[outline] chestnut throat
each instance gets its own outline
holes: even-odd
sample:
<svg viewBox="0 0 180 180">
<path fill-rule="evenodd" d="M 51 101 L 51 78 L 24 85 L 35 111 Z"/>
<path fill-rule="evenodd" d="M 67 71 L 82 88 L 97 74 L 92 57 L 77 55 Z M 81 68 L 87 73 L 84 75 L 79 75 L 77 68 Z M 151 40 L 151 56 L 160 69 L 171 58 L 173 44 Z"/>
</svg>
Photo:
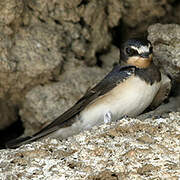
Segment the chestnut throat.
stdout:
<svg viewBox="0 0 180 180">
<path fill-rule="evenodd" d="M 131 57 L 127 60 L 127 64 L 135 66 L 139 68 L 148 68 L 152 62 L 152 56 L 151 54 L 149 58 L 136 57 L 138 56 Z"/>
</svg>

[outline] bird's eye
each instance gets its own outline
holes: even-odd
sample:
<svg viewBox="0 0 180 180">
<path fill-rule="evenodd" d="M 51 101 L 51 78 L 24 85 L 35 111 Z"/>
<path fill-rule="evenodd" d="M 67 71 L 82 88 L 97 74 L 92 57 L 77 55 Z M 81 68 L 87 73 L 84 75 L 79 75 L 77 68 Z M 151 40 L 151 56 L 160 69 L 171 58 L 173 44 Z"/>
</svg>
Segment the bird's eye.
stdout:
<svg viewBox="0 0 180 180">
<path fill-rule="evenodd" d="M 126 53 L 130 56 L 137 55 L 138 53 L 136 50 L 129 47 L 126 48 Z"/>
</svg>

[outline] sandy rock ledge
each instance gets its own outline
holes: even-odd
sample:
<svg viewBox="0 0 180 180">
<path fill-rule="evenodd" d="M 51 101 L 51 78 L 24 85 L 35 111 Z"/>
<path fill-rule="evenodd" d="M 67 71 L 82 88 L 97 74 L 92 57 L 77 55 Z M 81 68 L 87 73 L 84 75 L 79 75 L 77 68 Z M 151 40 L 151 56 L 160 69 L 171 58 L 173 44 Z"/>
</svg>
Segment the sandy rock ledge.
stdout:
<svg viewBox="0 0 180 180">
<path fill-rule="evenodd" d="M 55 139 L 46 139 L 42 141 L 26 145 L 14 150 L 1 150 L 0 155 L 0 179 L 17 179 L 21 180 L 28 179 L 65 179 L 69 180 L 92 179 L 160 179 L 171 179 L 178 180 L 180 177 L 179 156 L 180 148 L 179 144 L 180 132 L 180 112 L 169 113 L 167 118 L 149 119 L 142 120 L 128 118 L 120 120 L 118 123 L 106 124 L 99 127 L 94 127 L 91 131 L 87 131 L 63 141 L 59 141 Z"/>
</svg>

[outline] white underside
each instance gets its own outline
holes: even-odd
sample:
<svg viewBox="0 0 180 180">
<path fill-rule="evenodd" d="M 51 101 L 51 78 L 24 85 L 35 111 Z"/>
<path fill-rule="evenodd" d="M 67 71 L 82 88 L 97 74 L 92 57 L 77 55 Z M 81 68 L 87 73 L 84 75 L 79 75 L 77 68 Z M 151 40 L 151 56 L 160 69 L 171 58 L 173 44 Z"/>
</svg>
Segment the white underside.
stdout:
<svg viewBox="0 0 180 180">
<path fill-rule="evenodd" d="M 88 129 L 96 125 L 100 125 L 100 124 L 104 123 L 104 115 L 109 112 L 111 113 L 111 118 L 113 121 L 117 120 L 126 115 L 132 117 L 136 116 L 143 112 L 151 103 L 158 91 L 160 86 L 160 83 L 155 83 L 152 85 L 148 84 L 144 81 L 137 77 L 133 76 L 127 80 L 116 87 L 105 95 L 101 97 L 100 97 L 95 101 L 90 104 L 82 111 L 78 117 L 79 119 L 71 126 L 66 128 L 60 129 L 53 134 L 53 137 L 56 137 L 65 138 L 72 135 L 77 133 L 83 130 Z"/>
</svg>

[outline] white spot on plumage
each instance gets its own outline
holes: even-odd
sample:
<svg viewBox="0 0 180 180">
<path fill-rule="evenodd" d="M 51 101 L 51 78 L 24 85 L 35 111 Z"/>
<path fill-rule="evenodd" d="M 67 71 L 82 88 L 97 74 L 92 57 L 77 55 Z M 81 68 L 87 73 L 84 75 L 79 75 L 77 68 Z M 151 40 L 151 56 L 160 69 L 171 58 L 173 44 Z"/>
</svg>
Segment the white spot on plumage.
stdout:
<svg viewBox="0 0 180 180">
<path fill-rule="evenodd" d="M 107 111 L 104 115 L 104 123 L 106 123 L 106 124 L 111 122 L 112 118 L 112 114 L 111 111 Z"/>
</svg>

